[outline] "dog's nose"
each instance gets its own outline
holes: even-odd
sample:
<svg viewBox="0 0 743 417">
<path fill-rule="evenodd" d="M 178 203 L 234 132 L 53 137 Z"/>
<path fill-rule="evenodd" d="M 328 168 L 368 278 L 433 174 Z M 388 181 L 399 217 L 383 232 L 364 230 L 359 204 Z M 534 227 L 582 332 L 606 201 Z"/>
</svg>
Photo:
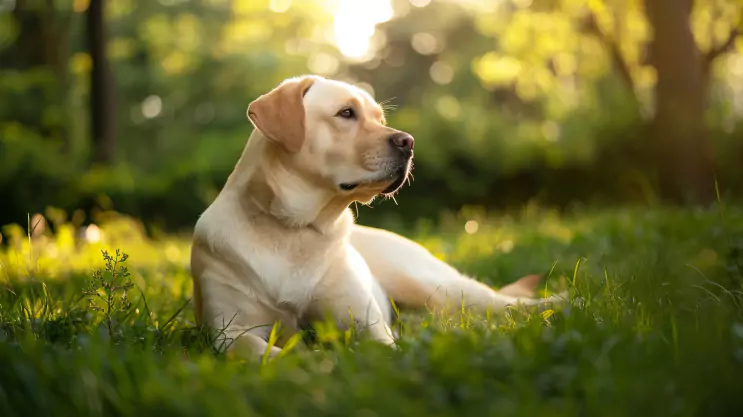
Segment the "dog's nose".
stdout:
<svg viewBox="0 0 743 417">
<path fill-rule="evenodd" d="M 410 134 L 403 132 L 398 132 L 389 137 L 390 144 L 394 147 L 398 148 L 404 152 L 404 153 L 408 153 L 413 150 L 414 146 L 414 138 Z"/>
</svg>

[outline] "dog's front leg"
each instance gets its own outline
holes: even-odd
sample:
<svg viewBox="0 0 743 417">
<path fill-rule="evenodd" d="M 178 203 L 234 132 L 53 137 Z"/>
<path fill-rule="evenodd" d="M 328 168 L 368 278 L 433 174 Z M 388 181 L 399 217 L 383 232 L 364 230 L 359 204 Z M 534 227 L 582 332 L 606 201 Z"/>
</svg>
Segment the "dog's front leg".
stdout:
<svg viewBox="0 0 743 417">
<path fill-rule="evenodd" d="M 385 319 L 379 306 L 371 293 L 352 276 L 342 279 L 334 279 L 334 283 L 323 288 L 323 292 L 317 293 L 312 310 L 315 314 L 312 316 L 321 317 L 329 313 L 339 326 L 343 328 L 353 326 L 362 333 L 368 333 L 373 340 L 389 345 L 395 344 L 392 332 Z"/>
<path fill-rule="evenodd" d="M 386 317 L 384 312 L 373 295 L 373 278 L 369 269 L 363 259 L 354 249 L 349 247 L 349 254 L 339 262 L 333 264 L 327 274 L 316 288 L 313 298 L 313 303 L 310 310 L 313 316 L 320 317 L 329 313 L 338 324 L 344 327 L 352 325 L 362 332 L 367 332 L 373 340 L 392 346 L 395 342 L 389 324 L 390 317 Z"/>
<path fill-rule="evenodd" d="M 281 348 L 269 345 L 267 341 L 275 322 L 281 319 L 272 311 L 264 307 L 259 301 L 255 294 L 238 286 L 226 284 L 230 281 L 211 271 L 206 271 L 200 278 L 199 291 L 201 310 L 200 322 L 206 325 L 213 332 L 212 341 L 214 349 L 240 357 L 261 357 L 268 351 L 270 358 L 281 352 Z"/>
</svg>

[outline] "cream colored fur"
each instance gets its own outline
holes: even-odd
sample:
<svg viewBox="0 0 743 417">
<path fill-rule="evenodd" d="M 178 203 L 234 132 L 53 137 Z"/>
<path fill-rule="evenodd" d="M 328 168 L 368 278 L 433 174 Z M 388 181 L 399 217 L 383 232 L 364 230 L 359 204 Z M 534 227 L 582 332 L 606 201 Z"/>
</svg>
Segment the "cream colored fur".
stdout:
<svg viewBox="0 0 743 417">
<path fill-rule="evenodd" d="M 404 307 L 437 309 L 464 304 L 480 311 L 501 311 L 508 305 L 541 303 L 554 300 L 532 299 L 539 277 L 529 276 L 498 291 L 460 273 L 414 242 L 388 231 L 356 225 L 348 205 L 356 201 L 365 203 L 403 183 L 413 159 L 390 142 L 391 135 L 403 133 L 386 125 L 382 109 L 367 93 L 348 84 L 310 75 L 287 80 L 249 105 L 248 115 L 255 128 L 225 187 L 196 223 L 193 239 L 191 265 L 197 321 L 221 332 L 230 350 L 249 355 L 262 355 L 268 347 L 267 339 L 274 323 L 281 322 L 285 338 L 300 329 L 301 324 L 330 315 L 341 325 L 350 325 L 350 317 L 375 340 L 388 345 L 395 344 L 390 327 L 392 316 L 389 297 Z M 269 349 L 272 356 L 281 351 L 281 342 Z"/>
</svg>

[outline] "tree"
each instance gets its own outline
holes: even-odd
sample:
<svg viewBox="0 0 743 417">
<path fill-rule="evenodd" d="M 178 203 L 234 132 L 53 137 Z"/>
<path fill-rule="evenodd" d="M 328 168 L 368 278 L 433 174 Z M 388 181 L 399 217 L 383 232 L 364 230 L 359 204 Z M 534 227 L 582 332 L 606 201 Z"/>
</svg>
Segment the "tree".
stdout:
<svg viewBox="0 0 743 417">
<path fill-rule="evenodd" d="M 653 92 L 654 112 L 648 126 L 650 141 L 647 151 L 653 155 L 657 163 L 658 183 L 660 194 L 671 202 L 707 204 L 715 200 L 715 162 L 714 151 L 705 120 L 705 114 L 708 107 L 708 98 L 712 65 L 716 59 L 732 49 L 739 32 L 737 25 L 733 26 L 725 40 L 719 45 L 713 44 L 705 54 L 697 44 L 692 27 L 692 16 L 695 5 L 694 0 L 643 0 L 645 16 L 649 24 L 651 37 L 645 46 L 646 58 L 643 64 L 651 66 L 657 76 Z M 611 36 L 602 31 L 597 22 L 596 14 L 591 10 L 585 20 L 584 29 L 599 39 L 609 54 L 614 69 L 633 95 L 637 91 L 630 62 L 623 55 L 616 36 Z"/>
<path fill-rule="evenodd" d="M 67 61 L 69 57 L 70 24 L 72 17 L 71 10 L 50 0 L 41 1 L 25 0 L 16 0 L 8 19 L 4 20 L 1 24 L 6 24 L 6 34 L 15 34 L 15 40 L 4 48 L 0 48 L 0 68 L 10 87 L 0 92 L 9 104 L 0 108 L 0 119 L 16 120 L 22 123 L 26 128 L 39 133 L 46 137 L 63 141 L 67 139 L 66 125 L 63 108 L 68 89 L 67 70 Z M 18 102 L 24 99 L 35 104 L 27 105 Z M 39 106 L 38 101 L 43 101 L 45 105 Z M 22 91 L 17 88 L 22 85 Z M 33 97 L 32 101 L 26 98 Z"/>
<path fill-rule="evenodd" d="M 602 46 L 604 58 L 617 79 L 622 82 L 637 106 L 639 120 L 649 114 L 646 153 L 653 156 L 656 166 L 658 188 L 662 197 L 674 203 L 707 204 L 715 199 L 715 156 L 705 118 L 709 105 L 709 90 L 713 65 L 717 59 L 734 48 L 740 25 L 743 21 L 743 10 L 737 2 L 724 0 L 712 1 L 675 0 L 566 1 L 535 0 L 528 9 L 524 5 L 496 10 L 496 22 L 504 22 L 503 15 L 511 15 L 510 19 L 491 35 L 497 39 L 496 51 L 508 58 L 517 58 L 518 70 L 505 82 L 517 84 L 545 67 L 558 78 L 555 65 L 560 55 L 572 54 L 572 60 L 590 65 L 602 59 L 599 55 L 587 56 L 575 46 L 583 43 L 582 36 L 593 37 Z M 722 41 L 715 35 L 726 25 L 731 11 L 741 12 L 740 23 L 733 22 L 728 34 Z M 698 33 L 694 33 L 695 17 L 710 16 Z M 525 41 L 531 37 L 551 42 L 538 42 L 550 46 L 544 48 Z M 579 63 L 577 72 L 583 84 L 592 80 L 585 73 L 581 74 Z M 698 38 L 705 37 L 708 45 L 702 47 Z M 594 81 L 604 75 L 596 72 Z M 567 27 L 576 28 L 570 35 Z"/>
<path fill-rule="evenodd" d="M 692 29 L 693 0 L 644 0 L 645 13 L 652 29 L 652 39 L 647 47 L 648 55 L 647 62 L 655 69 L 657 80 L 654 93 L 655 111 L 649 127 L 655 157 L 658 163 L 659 185 L 662 195 L 674 202 L 709 203 L 715 199 L 714 178 L 715 165 L 713 148 L 704 118 L 708 103 L 708 88 L 710 84 L 710 69 L 715 59 L 731 49 L 738 34 L 737 26 L 732 28 L 726 40 L 720 46 L 714 46 L 705 54 L 697 46 Z M 616 69 L 631 89 L 634 85 L 628 66 L 617 46 L 593 24 L 593 33 L 599 37 L 610 52 Z M 590 19 L 595 23 L 595 17 L 591 15 Z"/>
<path fill-rule="evenodd" d="M 93 162 L 107 164 L 113 161 L 116 146 L 115 135 L 116 114 L 115 109 L 115 83 L 112 76 L 106 53 L 106 29 L 104 9 L 104 0 L 91 0 L 86 15 L 86 36 L 92 65 L 90 91 L 90 109 Z"/>
</svg>

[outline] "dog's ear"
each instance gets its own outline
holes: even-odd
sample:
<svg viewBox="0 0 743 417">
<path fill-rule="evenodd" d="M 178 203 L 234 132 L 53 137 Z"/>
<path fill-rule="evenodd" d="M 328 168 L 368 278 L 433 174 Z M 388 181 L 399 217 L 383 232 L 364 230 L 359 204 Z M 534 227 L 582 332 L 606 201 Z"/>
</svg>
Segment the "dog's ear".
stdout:
<svg viewBox="0 0 743 417">
<path fill-rule="evenodd" d="M 252 123 L 266 138 L 280 144 L 289 152 L 297 152 L 302 148 L 305 138 L 305 111 L 303 103 L 304 96 L 317 78 L 312 76 L 305 76 L 285 80 L 277 87 L 250 103 L 247 114 Z"/>
</svg>

